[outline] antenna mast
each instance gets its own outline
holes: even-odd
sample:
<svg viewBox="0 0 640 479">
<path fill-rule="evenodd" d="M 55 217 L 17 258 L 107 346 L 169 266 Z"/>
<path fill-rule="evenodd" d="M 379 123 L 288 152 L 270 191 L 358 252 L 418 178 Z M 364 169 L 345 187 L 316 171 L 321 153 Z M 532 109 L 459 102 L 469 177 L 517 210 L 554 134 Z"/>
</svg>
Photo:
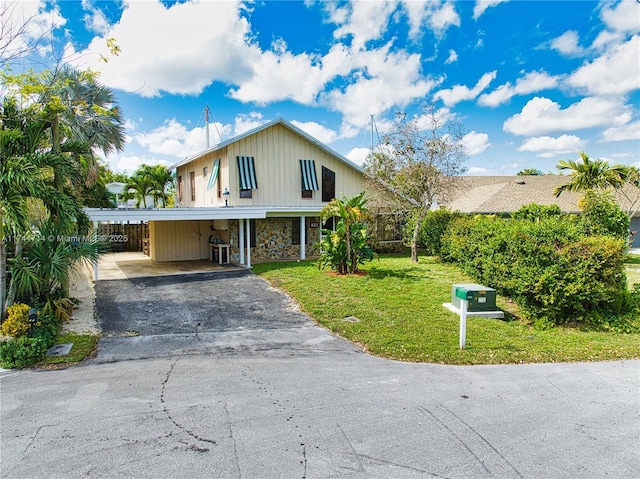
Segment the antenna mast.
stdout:
<svg viewBox="0 0 640 479">
<path fill-rule="evenodd" d="M 205 115 L 206 135 L 206 148 L 209 149 L 210 147 L 210 142 L 209 121 L 209 109 L 208 104 L 205 108 Z"/>
</svg>

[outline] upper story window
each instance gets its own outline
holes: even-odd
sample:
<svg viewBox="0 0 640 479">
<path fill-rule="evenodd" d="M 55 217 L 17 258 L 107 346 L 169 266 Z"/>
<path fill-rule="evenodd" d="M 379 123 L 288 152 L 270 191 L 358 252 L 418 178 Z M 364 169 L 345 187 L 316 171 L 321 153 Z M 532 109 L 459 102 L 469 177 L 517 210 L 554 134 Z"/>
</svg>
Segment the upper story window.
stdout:
<svg viewBox="0 0 640 479">
<path fill-rule="evenodd" d="M 196 188 L 195 175 L 195 171 L 194 173 L 193 171 L 189 173 L 190 189 L 190 197 L 191 201 L 195 201 L 196 199 Z"/>
<path fill-rule="evenodd" d="M 236 156 L 237 160 L 239 179 L 239 198 L 252 198 L 252 190 L 258 188 L 257 179 L 255 169 L 255 161 L 253 157 Z"/>
<path fill-rule="evenodd" d="M 177 180 L 177 182 L 178 202 L 181 203 L 183 202 L 183 184 L 182 175 L 178 175 Z"/>
<path fill-rule="evenodd" d="M 322 169 L 322 202 L 329 202 L 335 198 L 335 172 L 323 166 Z"/>
<path fill-rule="evenodd" d="M 203 167 L 203 178 L 206 179 L 208 175 L 208 167 Z"/>
<path fill-rule="evenodd" d="M 207 189 L 210 190 L 217 187 L 217 197 L 221 199 L 221 185 L 220 164 L 221 160 L 217 158 L 213 163 L 211 174 L 209 178 Z"/>
<path fill-rule="evenodd" d="M 313 198 L 313 191 L 317 190 L 319 189 L 315 166 L 315 161 L 313 160 L 300 159 L 301 174 L 302 194 L 302 198 L 311 199 Z"/>
</svg>

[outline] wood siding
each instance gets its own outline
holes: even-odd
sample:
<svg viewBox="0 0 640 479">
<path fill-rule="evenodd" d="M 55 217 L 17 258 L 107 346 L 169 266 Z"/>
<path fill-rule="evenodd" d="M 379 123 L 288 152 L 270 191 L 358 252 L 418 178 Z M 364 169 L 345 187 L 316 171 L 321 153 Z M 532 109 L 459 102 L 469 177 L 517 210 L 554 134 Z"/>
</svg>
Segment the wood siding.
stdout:
<svg viewBox="0 0 640 479">
<path fill-rule="evenodd" d="M 305 138 L 297 134 L 281 124 L 277 124 L 235 142 L 220 150 L 214 151 L 178 168 L 178 174 L 185 178 L 189 178 L 189 172 L 194 171 L 196 176 L 196 202 L 189 202 L 191 191 L 183 191 L 183 206 L 201 207 L 206 206 L 223 206 L 224 198 L 218 200 L 216 187 L 207 191 L 208 178 L 203 178 L 203 168 L 207 167 L 209 174 L 216 159 L 221 158 L 220 173 L 222 190 L 227 187 L 230 193 L 229 202 L 230 206 L 322 206 L 322 190 L 314 191 L 311 199 L 302 199 L 302 185 L 299 159 L 314 160 L 319 182 L 321 178 L 323 165 L 336 173 L 335 193 L 337 197 L 350 197 L 360 193 L 365 189 L 363 174 Z M 252 190 L 252 198 L 239 198 L 238 168 L 235 156 L 251 156 L 255 158 L 255 167 L 258 185 L 258 189 Z"/>
<path fill-rule="evenodd" d="M 153 261 L 181 261 L 205 259 L 209 258 L 208 239 L 210 232 L 211 221 L 149 221 L 150 256 Z"/>
</svg>

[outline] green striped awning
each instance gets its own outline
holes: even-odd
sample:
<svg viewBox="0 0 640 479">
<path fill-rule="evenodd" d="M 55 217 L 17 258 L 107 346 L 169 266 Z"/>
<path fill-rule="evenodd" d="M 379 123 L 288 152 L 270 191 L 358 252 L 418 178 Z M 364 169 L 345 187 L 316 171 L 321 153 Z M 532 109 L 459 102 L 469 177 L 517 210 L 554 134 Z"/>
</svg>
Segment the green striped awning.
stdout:
<svg viewBox="0 0 640 479">
<path fill-rule="evenodd" d="M 217 159 L 213 164 L 211 173 L 210 175 L 207 189 L 212 189 L 216 186 L 219 173 L 220 163 L 220 159 Z"/>
<path fill-rule="evenodd" d="M 258 189 L 256 174 L 255 173 L 255 166 L 254 157 L 237 156 L 238 169 L 239 173 L 239 189 L 243 190 L 252 189 Z"/>
<path fill-rule="evenodd" d="M 315 165 L 315 160 L 310 160 L 300 159 L 301 174 L 302 182 L 302 190 L 310 190 L 315 191 L 319 190 L 318 182 L 317 177 Z"/>
</svg>

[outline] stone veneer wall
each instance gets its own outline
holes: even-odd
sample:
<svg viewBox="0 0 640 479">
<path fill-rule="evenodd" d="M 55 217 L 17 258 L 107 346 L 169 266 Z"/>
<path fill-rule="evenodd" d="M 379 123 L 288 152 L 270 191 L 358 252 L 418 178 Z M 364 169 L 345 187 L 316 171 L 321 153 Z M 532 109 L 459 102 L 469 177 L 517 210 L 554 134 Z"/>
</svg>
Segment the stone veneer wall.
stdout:
<svg viewBox="0 0 640 479">
<path fill-rule="evenodd" d="M 251 248 L 251 261 L 262 261 L 287 259 L 296 260 L 300 258 L 300 245 L 291 245 L 292 227 L 292 221 L 299 221 L 299 217 L 256 219 L 256 246 Z M 311 222 L 320 223 L 319 218 L 312 218 L 308 217 L 306 221 L 306 258 L 319 256 L 319 249 L 313 246 L 320 240 L 320 227 L 314 228 L 309 227 Z M 239 224 L 237 220 L 229 222 L 232 262 L 239 263 L 240 259 L 239 248 Z"/>
</svg>

